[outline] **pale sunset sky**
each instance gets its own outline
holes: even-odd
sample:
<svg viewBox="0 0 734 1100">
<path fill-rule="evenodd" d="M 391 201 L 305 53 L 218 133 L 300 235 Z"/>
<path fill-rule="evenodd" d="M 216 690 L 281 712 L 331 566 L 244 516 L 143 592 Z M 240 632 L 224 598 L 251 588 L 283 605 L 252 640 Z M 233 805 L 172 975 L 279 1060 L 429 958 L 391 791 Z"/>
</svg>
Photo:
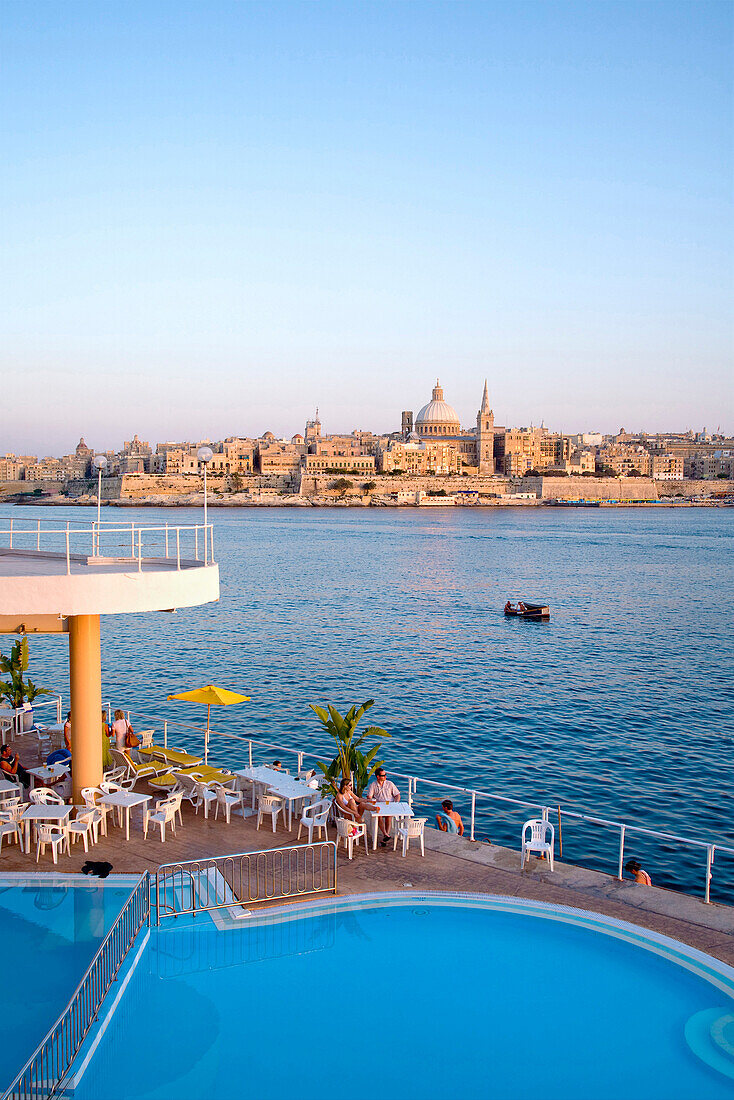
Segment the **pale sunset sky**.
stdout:
<svg viewBox="0 0 734 1100">
<path fill-rule="evenodd" d="M 118 447 L 135 432 L 152 442 L 298 432 L 318 404 L 325 431 L 399 429 L 400 411 L 424 405 L 437 376 L 466 427 L 473 423 L 486 376 L 497 424 L 541 423 L 563 431 L 708 428 L 734 432 L 732 205 L 732 7 L 731 3 L 461 2 L 426 3 L 6 2 L 0 3 L 0 93 L 2 97 L 2 369 L 4 413 L 0 452 L 59 454 L 72 448 L 82 433 L 94 448 Z"/>
</svg>

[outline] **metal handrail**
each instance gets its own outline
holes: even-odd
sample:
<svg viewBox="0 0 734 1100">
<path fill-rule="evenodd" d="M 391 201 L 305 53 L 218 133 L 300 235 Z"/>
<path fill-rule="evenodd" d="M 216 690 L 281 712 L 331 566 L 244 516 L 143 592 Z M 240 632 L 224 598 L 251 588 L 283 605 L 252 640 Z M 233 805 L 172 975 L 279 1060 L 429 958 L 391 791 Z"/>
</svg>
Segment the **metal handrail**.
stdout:
<svg viewBox="0 0 734 1100">
<path fill-rule="evenodd" d="M 100 556 L 101 540 L 111 536 L 124 536 L 126 552 L 122 555 L 118 553 L 111 555 L 115 560 L 136 561 L 140 571 L 144 561 L 175 559 L 179 570 L 183 563 L 214 564 L 213 524 L 143 525 L 131 521 L 128 525 L 110 521 L 93 521 L 89 524 L 73 526 L 70 520 L 63 526 L 42 525 L 40 519 L 33 525 L 20 528 L 12 518 L 7 528 L 0 528 L 0 538 L 8 535 L 8 550 L 19 549 L 18 540 L 30 537 L 36 552 L 65 557 L 69 575 L 72 562 L 78 560 L 85 563 Z M 143 554 L 144 536 L 150 545 L 150 535 L 158 535 L 162 554 L 153 557 Z M 192 533 L 192 557 L 181 556 L 181 534 Z M 57 537 L 57 543 L 63 540 L 63 550 L 42 550 L 42 535 L 48 548 L 50 538 Z M 203 558 L 200 553 L 200 532 L 202 532 Z M 175 553 L 171 552 L 171 542 L 175 537 Z M 77 546 L 72 550 L 73 540 Z"/>
<path fill-rule="evenodd" d="M 146 871 L 138 881 L 134 889 L 101 945 L 67 1006 L 13 1081 L 3 1094 L 1 1100 L 51 1100 L 68 1071 L 98 1013 L 105 996 L 116 977 L 138 933 L 150 916 L 150 875 Z"/>
<path fill-rule="evenodd" d="M 560 806 L 563 817 L 619 830 L 619 844 L 615 870 L 617 878 L 622 879 L 624 848 L 627 834 L 635 833 L 666 841 L 702 849 L 707 853 L 703 896 L 706 903 L 710 902 L 710 887 L 712 879 L 712 869 L 717 852 L 726 855 L 734 855 L 734 847 L 716 842 L 675 834 L 665 830 L 657 830 L 641 825 L 635 825 L 564 808 L 557 799 L 522 799 L 469 787 L 450 784 L 439 780 L 393 771 L 392 775 L 397 779 L 407 780 L 408 786 L 408 798 L 411 803 L 419 784 L 434 787 L 446 792 L 456 792 L 470 798 L 469 838 L 474 841 L 477 816 L 477 801 L 481 799 L 524 810 L 536 811 L 545 819 Z M 252 766 L 252 747 L 258 746 L 297 756 L 299 772 L 303 768 L 305 760 L 314 761 L 329 753 L 326 749 L 319 754 L 285 745 L 262 741 L 244 736 L 218 731 L 217 736 L 248 746 L 249 765 Z M 168 727 L 175 726 L 203 733 L 201 726 L 164 720 L 163 725 L 167 736 Z"/>
<path fill-rule="evenodd" d="M 217 856 L 199 860 L 182 861 L 161 865 L 155 875 L 155 902 L 156 926 L 164 916 L 194 915 L 199 912 L 233 908 L 315 894 L 337 894 L 337 856 L 336 843 L 332 841 L 319 841 L 314 843 Z"/>
</svg>

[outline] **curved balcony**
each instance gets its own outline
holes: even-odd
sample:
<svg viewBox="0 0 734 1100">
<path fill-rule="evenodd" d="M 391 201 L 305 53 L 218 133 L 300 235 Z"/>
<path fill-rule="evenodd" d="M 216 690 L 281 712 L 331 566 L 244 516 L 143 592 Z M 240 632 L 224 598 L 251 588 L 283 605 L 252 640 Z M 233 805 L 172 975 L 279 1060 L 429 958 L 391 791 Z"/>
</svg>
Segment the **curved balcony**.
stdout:
<svg viewBox="0 0 734 1100">
<path fill-rule="evenodd" d="M 219 570 L 214 558 L 213 528 L 211 524 L 187 524 L 143 525 L 135 523 L 30 522 L 10 520 L 0 531 L 0 629 L 4 632 L 65 632 L 63 621 L 69 616 L 133 613 L 191 607 L 219 599 Z"/>
</svg>

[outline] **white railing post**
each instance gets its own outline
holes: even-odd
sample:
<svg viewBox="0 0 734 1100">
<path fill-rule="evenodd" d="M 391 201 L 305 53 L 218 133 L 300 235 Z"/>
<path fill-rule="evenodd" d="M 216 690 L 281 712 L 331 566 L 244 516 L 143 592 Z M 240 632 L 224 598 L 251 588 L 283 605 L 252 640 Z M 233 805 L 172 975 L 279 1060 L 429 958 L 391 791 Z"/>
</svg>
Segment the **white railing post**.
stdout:
<svg viewBox="0 0 734 1100">
<path fill-rule="evenodd" d="M 41 526 L 41 522 L 39 519 L 37 522 L 37 551 L 40 551 L 40 540 Z"/>
<path fill-rule="evenodd" d="M 472 789 L 471 811 L 470 826 L 470 840 L 474 842 L 475 836 L 476 801 L 476 792 Z"/>
<path fill-rule="evenodd" d="M 165 557 L 168 558 L 169 554 L 169 528 L 168 521 L 166 521 L 165 528 Z"/>
<path fill-rule="evenodd" d="M 138 571 L 142 571 L 142 528 L 138 528 Z"/>
<path fill-rule="evenodd" d="M 67 521 L 66 528 L 65 536 L 66 544 L 66 555 L 67 575 L 70 575 L 71 570 L 70 567 L 70 539 L 69 524 Z"/>
<path fill-rule="evenodd" d="M 60 724 L 62 720 L 62 698 L 60 694 L 57 698 L 56 704 L 57 724 Z"/>
<path fill-rule="evenodd" d="M 194 527 L 195 541 L 195 558 L 198 562 L 199 559 L 198 540 L 198 529 L 199 531 L 198 525 Z"/>
<path fill-rule="evenodd" d="M 297 755 L 298 767 L 299 774 L 303 769 L 303 762 L 304 754 L 302 751 L 298 751 Z"/>
<path fill-rule="evenodd" d="M 176 546 L 177 566 L 177 570 L 181 570 L 180 544 L 180 529 L 178 526 L 176 529 Z"/>
<path fill-rule="evenodd" d="M 249 759 L 249 766 L 251 769 L 253 765 L 252 748 L 252 740 L 248 741 Z"/>
<path fill-rule="evenodd" d="M 714 859 L 714 845 L 708 845 L 707 850 L 706 877 L 704 903 L 710 903 L 710 886 L 712 875 L 711 870 Z"/>
<path fill-rule="evenodd" d="M 131 557 L 135 557 L 135 541 L 134 524 L 132 520 L 130 524 L 131 546 Z"/>
<path fill-rule="evenodd" d="M 622 882 L 623 874 L 623 864 L 624 856 L 625 836 L 626 826 L 621 823 L 620 828 L 619 857 L 618 858 L 618 879 Z"/>
<path fill-rule="evenodd" d="M 9 538 L 9 548 L 12 549 L 13 547 L 13 530 L 14 522 L 13 518 L 10 519 Z"/>
<path fill-rule="evenodd" d="M 167 747 L 167 730 L 168 724 L 167 720 L 164 720 L 164 747 Z"/>
<path fill-rule="evenodd" d="M 413 787 L 414 781 L 412 777 L 408 777 L 408 803 L 412 808 L 413 791 Z"/>
</svg>

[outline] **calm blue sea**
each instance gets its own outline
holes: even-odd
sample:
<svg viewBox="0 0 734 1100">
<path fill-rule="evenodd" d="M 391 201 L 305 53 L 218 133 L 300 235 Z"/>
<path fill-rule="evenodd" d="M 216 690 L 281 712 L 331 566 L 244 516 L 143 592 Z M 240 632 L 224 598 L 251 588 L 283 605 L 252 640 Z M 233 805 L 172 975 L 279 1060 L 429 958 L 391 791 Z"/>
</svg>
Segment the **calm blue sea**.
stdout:
<svg viewBox="0 0 734 1100">
<path fill-rule="evenodd" d="M 342 709 L 372 696 L 371 720 L 391 731 L 385 754 L 389 769 L 573 809 L 733 845 L 734 654 L 734 509 L 554 509 L 421 510 L 271 509 L 212 510 L 222 589 L 220 604 L 176 613 L 106 619 L 103 623 L 103 697 L 132 711 L 134 724 L 147 714 L 198 721 L 197 709 L 164 702 L 167 694 L 211 681 L 250 694 L 252 702 L 216 714 L 216 728 L 306 748 L 325 745 L 308 702 L 333 703 Z M 705 852 L 630 837 L 626 855 L 639 857 L 658 884 L 703 891 Z M 616 832 L 563 819 L 563 858 L 610 871 L 616 870 Z M 32 678 L 68 690 L 68 654 L 60 638 L 32 641 Z M 479 801 L 478 835 L 517 846 L 524 814 Z M 106 509 L 104 518 L 148 522 L 200 522 L 201 510 Z M 504 619 L 504 600 L 520 595 L 551 604 L 549 625 Z M 47 521 L 92 519 L 94 509 L 3 508 L 1 515 Z M 734 902 L 734 857 L 717 856 L 711 896 Z M 442 791 L 418 787 L 425 809 L 433 811 Z M 230 747 L 217 748 L 219 757 L 237 758 Z M 470 802 L 455 799 L 462 814 Z"/>
</svg>

